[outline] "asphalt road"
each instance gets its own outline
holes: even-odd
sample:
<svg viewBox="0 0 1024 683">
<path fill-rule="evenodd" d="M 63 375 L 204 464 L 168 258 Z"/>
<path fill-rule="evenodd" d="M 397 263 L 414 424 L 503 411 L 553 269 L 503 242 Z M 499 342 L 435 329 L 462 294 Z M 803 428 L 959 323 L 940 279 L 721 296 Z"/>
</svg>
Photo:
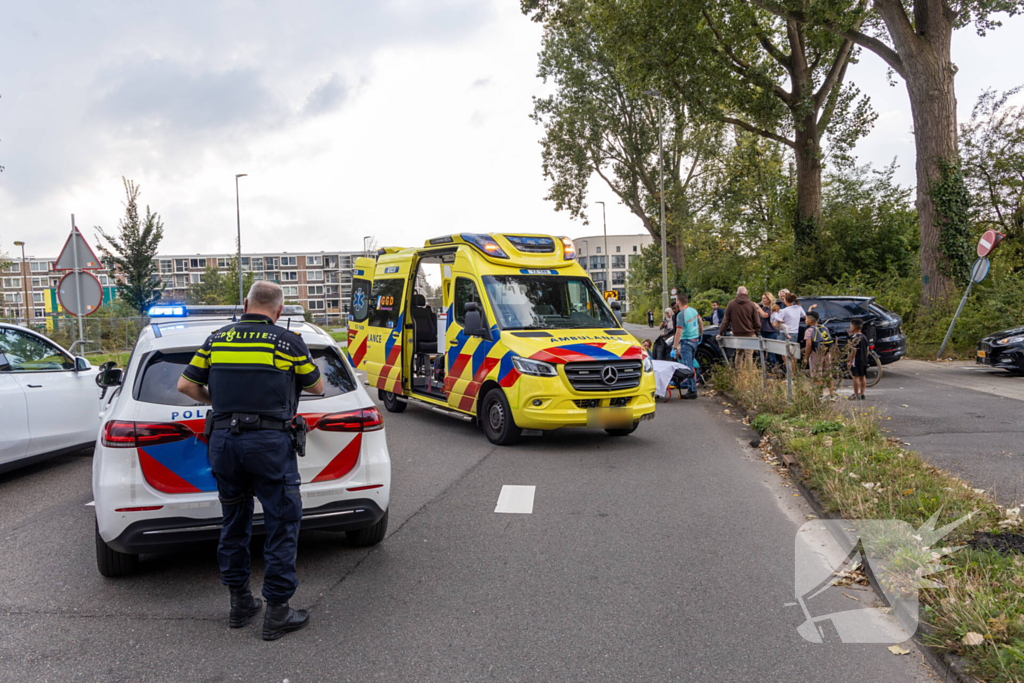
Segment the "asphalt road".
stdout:
<svg viewBox="0 0 1024 683">
<path fill-rule="evenodd" d="M 476 428 L 414 407 L 385 421 L 394 467 L 391 530 L 381 545 L 368 551 L 346 548 L 340 535 L 312 531 L 301 536 L 298 567 L 300 586 L 292 604 L 312 609 L 311 627 L 271 644 L 260 641 L 258 624 L 238 631 L 227 628 L 227 593 L 218 580 L 213 546 L 201 545 L 184 552 L 143 557 L 143 572 L 128 579 L 104 580 L 95 569 L 89 454 L 69 456 L 0 476 L 0 681 L 136 681 L 578 681 L 905 681 L 934 680 L 913 643 L 907 656 L 892 655 L 885 644 L 808 643 L 796 631 L 804 616 L 793 603 L 794 541 L 811 510 L 780 475 L 745 444 L 751 433 L 714 398 L 659 404 L 657 416 L 631 436 L 617 439 L 584 430 L 564 430 L 509 448 L 492 447 Z M 536 486 L 531 514 L 503 514 L 494 512 L 503 485 Z M 823 597 L 825 612 L 872 605 L 872 593 L 855 587 Z M 254 554 L 254 589 L 261 584 L 261 555 Z"/>
<path fill-rule="evenodd" d="M 972 362 L 929 362 L 904 359 L 884 367 L 884 374 L 878 385 L 867 390 L 868 403 L 877 405 L 888 419 L 884 421 L 885 428 L 908 443 L 928 461 L 993 494 L 1000 503 L 1010 505 L 1024 503 L 1024 377 L 979 366 Z"/>
</svg>

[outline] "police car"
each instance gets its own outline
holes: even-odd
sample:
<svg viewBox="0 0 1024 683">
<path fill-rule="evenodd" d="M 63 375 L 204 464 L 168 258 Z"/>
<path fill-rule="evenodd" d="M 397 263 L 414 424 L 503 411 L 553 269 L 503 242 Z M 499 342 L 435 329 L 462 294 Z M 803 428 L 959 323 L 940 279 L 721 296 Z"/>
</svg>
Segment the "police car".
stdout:
<svg viewBox="0 0 1024 683">
<path fill-rule="evenodd" d="M 126 369 L 104 367 L 97 382 L 108 391 L 94 454 L 93 493 L 95 499 L 97 564 L 100 574 L 110 577 L 132 574 L 139 568 L 139 555 L 220 537 L 221 511 L 203 432 L 208 406 L 197 404 L 176 390 L 177 379 L 209 334 L 230 322 L 236 311 L 231 308 L 168 306 L 155 306 L 149 312 L 151 323 L 140 335 Z M 345 357 L 326 332 L 303 321 L 301 306 L 286 306 L 278 324 L 302 335 L 326 384 L 323 395 L 302 394 L 298 408 L 309 424 L 305 457 L 298 459 L 303 507 L 301 528 L 344 531 L 351 546 L 370 546 L 381 542 L 387 530 L 391 467 L 382 418 Z M 256 499 L 254 533 L 262 531 L 262 508 Z"/>
</svg>

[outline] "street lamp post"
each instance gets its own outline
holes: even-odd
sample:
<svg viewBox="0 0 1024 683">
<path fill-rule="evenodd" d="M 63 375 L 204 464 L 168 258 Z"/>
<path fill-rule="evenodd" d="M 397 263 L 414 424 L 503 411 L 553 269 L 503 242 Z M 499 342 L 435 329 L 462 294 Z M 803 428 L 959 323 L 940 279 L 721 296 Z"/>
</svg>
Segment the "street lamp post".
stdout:
<svg viewBox="0 0 1024 683">
<path fill-rule="evenodd" d="M 29 273 L 26 267 L 25 246 L 25 241 L 15 241 L 13 245 L 21 247 L 22 255 L 21 273 L 23 280 L 23 303 L 25 315 L 26 327 L 28 324 L 28 281 Z"/>
<path fill-rule="evenodd" d="M 595 201 L 596 204 L 602 205 L 603 226 L 604 240 L 603 242 L 606 260 L 606 277 L 605 288 L 610 290 L 612 286 L 610 254 L 608 249 L 606 220 L 605 201 Z"/>
<path fill-rule="evenodd" d="M 237 229 L 237 247 L 239 300 L 239 306 L 242 307 L 244 302 L 242 268 L 241 245 L 240 220 L 239 182 L 239 178 L 248 176 L 244 174 L 235 174 L 236 186 L 236 207 Z"/>
<path fill-rule="evenodd" d="M 663 141 L 663 105 L 664 99 L 660 91 L 654 89 L 642 91 L 646 95 L 657 97 L 659 101 L 658 133 L 659 141 L 660 210 L 661 238 L 662 278 L 663 282 L 662 303 L 662 309 L 669 307 L 669 296 L 667 284 L 667 246 L 666 241 L 664 186 L 664 164 Z"/>
<path fill-rule="evenodd" d="M 370 256 L 368 244 L 372 239 L 372 235 L 368 236 L 363 236 L 363 246 L 364 256 Z"/>
</svg>

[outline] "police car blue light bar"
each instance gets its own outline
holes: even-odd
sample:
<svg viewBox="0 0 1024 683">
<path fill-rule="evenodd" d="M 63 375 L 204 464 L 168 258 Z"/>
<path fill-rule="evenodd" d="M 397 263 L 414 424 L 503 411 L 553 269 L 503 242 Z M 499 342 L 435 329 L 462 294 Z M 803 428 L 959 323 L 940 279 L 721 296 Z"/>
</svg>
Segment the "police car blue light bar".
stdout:
<svg viewBox="0 0 1024 683">
<path fill-rule="evenodd" d="M 186 307 L 182 305 L 158 305 L 154 306 L 151 306 L 147 313 L 148 316 L 152 318 L 159 317 L 185 317 L 187 313 Z"/>
</svg>

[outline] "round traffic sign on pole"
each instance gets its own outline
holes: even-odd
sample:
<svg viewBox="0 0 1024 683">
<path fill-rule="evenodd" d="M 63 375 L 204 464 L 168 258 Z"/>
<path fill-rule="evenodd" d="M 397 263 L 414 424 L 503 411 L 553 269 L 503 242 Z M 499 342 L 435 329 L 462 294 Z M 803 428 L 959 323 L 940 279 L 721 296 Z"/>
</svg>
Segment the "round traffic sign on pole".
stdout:
<svg viewBox="0 0 1024 683">
<path fill-rule="evenodd" d="M 93 313 L 101 306 L 103 296 L 102 286 L 96 277 L 90 273 L 82 272 L 71 272 L 62 278 L 58 286 L 58 299 L 61 305 L 65 310 L 74 315 L 89 315 Z M 78 310 L 78 301 L 80 301 L 82 310 Z"/>
<path fill-rule="evenodd" d="M 678 293 L 678 289 L 676 288 L 672 288 L 670 292 L 671 296 L 675 297 Z"/>
<path fill-rule="evenodd" d="M 977 248 L 977 253 L 980 258 L 984 258 L 1001 242 L 1004 237 L 1001 233 L 996 232 L 995 230 L 989 229 L 983 235 L 980 239 Z"/>
<path fill-rule="evenodd" d="M 990 261 L 986 258 L 980 258 L 976 260 L 971 269 L 971 282 L 976 284 L 982 282 L 987 276 L 990 266 Z"/>
</svg>

